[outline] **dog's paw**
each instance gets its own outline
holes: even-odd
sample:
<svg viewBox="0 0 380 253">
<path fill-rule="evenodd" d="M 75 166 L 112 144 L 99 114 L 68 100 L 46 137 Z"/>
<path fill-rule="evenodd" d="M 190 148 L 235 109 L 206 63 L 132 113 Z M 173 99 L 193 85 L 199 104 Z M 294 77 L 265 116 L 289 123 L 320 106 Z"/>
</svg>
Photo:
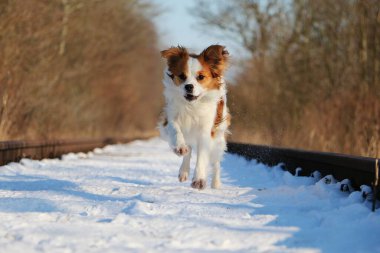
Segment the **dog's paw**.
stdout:
<svg viewBox="0 0 380 253">
<path fill-rule="evenodd" d="M 187 181 L 188 177 L 188 173 L 186 172 L 182 172 L 184 173 L 180 173 L 178 177 L 179 181 L 179 182 L 183 182 Z"/>
<path fill-rule="evenodd" d="M 177 146 L 177 147 L 173 149 L 174 153 L 178 155 L 179 156 L 184 156 L 188 154 L 189 150 L 189 148 L 185 145 L 181 145 Z"/>
<path fill-rule="evenodd" d="M 203 179 L 196 179 L 195 181 L 194 179 L 191 185 L 191 187 L 197 189 L 202 190 L 206 188 L 206 181 Z"/>
<path fill-rule="evenodd" d="M 213 189 L 220 189 L 221 185 L 221 182 L 219 181 L 213 180 L 211 186 Z"/>
</svg>

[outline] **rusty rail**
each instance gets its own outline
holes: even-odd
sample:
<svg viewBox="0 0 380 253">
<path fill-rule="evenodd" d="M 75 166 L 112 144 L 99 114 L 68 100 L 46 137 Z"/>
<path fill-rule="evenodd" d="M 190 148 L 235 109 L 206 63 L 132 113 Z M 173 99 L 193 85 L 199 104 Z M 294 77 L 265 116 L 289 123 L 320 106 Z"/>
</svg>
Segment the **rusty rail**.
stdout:
<svg viewBox="0 0 380 253">
<path fill-rule="evenodd" d="M 71 140 L 62 140 L 40 141 L 10 141 L 0 142 L 0 166 L 12 162 L 16 162 L 24 158 L 29 158 L 33 159 L 54 158 L 59 157 L 65 153 L 74 152 L 87 152 L 92 150 L 98 147 L 103 147 L 106 145 L 118 143 L 123 143 L 131 141 L 133 139 L 125 138 L 103 138 L 101 139 L 93 139 Z"/>
</svg>

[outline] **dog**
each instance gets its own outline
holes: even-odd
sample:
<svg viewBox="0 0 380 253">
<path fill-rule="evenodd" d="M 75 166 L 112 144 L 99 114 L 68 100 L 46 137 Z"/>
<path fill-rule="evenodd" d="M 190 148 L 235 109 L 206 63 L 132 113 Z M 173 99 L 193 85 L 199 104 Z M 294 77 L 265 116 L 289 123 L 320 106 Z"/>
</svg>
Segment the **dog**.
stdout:
<svg viewBox="0 0 380 253">
<path fill-rule="evenodd" d="M 211 45 L 199 54 L 189 53 L 187 49 L 180 46 L 161 51 L 161 56 L 166 59 L 167 65 L 164 71 L 164 95 L 166 102 L 163 115 L 158 126 L 162 138 L 167 140 L 174 153 L 183 158 L 178 177 L 180 182 L 186 181 L 189 176 L 192 149 L 196 150 L 197 158 L 196 165 L 191 187 L 201 190 L 206 188 L 207 170 L 211 164 L 213 174 L 211 187 L 216 189 L 221 187 L 220 174 L 220 163 L 226 148 L 226 137 L 231 118 L 227 105 L 227 94 L 225 81 L 223 76 L 227 68 L 229 54 L 223 45 Z"/>
</svg>

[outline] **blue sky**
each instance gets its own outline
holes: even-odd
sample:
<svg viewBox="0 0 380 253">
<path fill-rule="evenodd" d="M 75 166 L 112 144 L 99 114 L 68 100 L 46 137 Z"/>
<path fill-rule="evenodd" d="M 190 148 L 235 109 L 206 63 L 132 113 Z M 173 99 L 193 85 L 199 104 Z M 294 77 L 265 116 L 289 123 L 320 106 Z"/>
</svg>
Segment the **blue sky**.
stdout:
<svg viewBox="0 0 380 253">
<path fill-rule="evenodd" d="M 162 14 L 155 18 L 153 18 L 160 35 L 161 48 L 164 49 L 167 47 L 181 45 L 197 52 L 199 52 L 211 44 L 216 44 L 225 45 L 233 57 L 237 57 L 241 51 L 237 44 L 224 38 L 202 32 L 197 23 L 197 18 L 190 13 L 189 9 L 194 6 L 196 2 L 192 0 L 148 0 L 157 5 L 162 10 Z"/>
</svg>

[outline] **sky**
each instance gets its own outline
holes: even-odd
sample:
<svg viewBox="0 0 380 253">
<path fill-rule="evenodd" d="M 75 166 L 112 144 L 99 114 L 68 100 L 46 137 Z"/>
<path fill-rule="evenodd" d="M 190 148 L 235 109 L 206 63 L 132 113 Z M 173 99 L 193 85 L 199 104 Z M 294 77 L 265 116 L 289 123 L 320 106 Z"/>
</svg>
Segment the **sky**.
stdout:
<svg viewBox="0 0 380 253">
<path fill-rule="evenodd" d="M 198 53 L 207 47 L 212 44 L 218 44 L 226 46 L 232 57 L 237 57 L 241 52 L 241 48 L 234 42 L 228 39 L 216 36 L 210 33 L 203 32 L 197 21 L 197 17 L 194 16 L 189 9 L 195 5 L 196 1 L 190 0 L 148 0 L 156 5 L 163 11 L 159 16 L 154 18 L 154 22 L 159 32 L 161 45 L 162 49 L 172 46 L 180 45 L 189 48 L 190 50 L 194 50 L 194 53 Z"/>
</svg>

